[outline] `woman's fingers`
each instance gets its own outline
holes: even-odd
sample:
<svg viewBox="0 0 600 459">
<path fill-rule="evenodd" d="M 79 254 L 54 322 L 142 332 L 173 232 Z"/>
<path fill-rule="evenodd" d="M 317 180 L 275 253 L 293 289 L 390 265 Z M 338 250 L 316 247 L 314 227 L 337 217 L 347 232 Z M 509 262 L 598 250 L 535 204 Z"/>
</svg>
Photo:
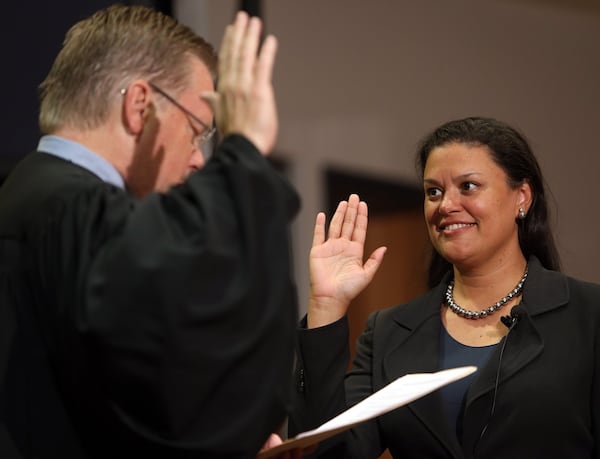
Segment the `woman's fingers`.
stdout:
<svg viewBox="0 0 600 459">
<path fill-rule="evenodd" d="M 329 238 L 342 238 L 363 243 L 366 236 L 366 232 L 368 213 L 366 203 L 360 200 L 358 194 L 350 194 L 348 201 L 340 201 L 330 224 L 328 235 Z"/>
<path fill-rule="evenodd" d="M 331 220 L 329 227 L 328 238 L 339 238 L 341 235 L 342 226 L 344 221 L 346 211 L 348 203 L 347 201 L 340 201 L 334 214 Z"/>
<path fill-rule="evenodd" d="M 350 240 L 352 239 L 352 235 L 354 231 L 358 209 L 359 201 L 358 195 L 352 194 L 349 196 L 347 208 L 344 216 L 341 231 L 341 237 Z"/>
<path fill-rule="evenodd" d="M 321 244 L 325 243 L 325 222 L 326 218 L 324 212 L 318 212 L 315 223 L 312 246 L 314 247 Z"/>
</svg>

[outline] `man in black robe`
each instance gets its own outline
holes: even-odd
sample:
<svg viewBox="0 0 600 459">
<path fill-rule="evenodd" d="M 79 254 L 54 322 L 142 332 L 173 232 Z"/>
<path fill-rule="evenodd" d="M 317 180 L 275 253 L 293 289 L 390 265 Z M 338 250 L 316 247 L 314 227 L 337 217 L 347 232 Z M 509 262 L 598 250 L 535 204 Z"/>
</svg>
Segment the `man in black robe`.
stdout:
<svg viewBox="0 0 600 459">
<path fill-rule="evenodd" d="M 285 418 L 293 359 L 293 332 L 297 318 L 295 291 L 291 271 L 288 225 L 298 208 L 298 196 L 265 158 L 276 142 L 277 120 L 271 77 L 277 42 L 271 36 L 259 47 L 260 21 L 240 12 L 225 34 L 218 65 L 211 45 L 174 20 L 148 8 L 116 6 L 98 12 L 74 25 L 41 88 L 40 128 L 44 134 L 36 151 L 21 160 L 0 190 L 0 319 L 3 329 L 0 340 L 0 456 L 31 458 L 159 458 L 253 457 Z M 210 160 L 203 157 L 215 123 L 222 140 Z M 212 84 L 218 69 L 218 89 Z"/>
</svg>

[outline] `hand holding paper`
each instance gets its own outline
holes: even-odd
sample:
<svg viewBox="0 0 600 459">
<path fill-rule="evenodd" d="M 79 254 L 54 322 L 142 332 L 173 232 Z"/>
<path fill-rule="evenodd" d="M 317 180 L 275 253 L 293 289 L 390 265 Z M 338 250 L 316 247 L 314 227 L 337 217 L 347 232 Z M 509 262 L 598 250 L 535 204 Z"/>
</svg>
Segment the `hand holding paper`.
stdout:
<svg viewBox="0 0 600 459">
<path fill-rule="evenodd" d="M 305 448 L 350 428 L 360 423 L 379 416 L 428 394 L 439 388 L 469 375 L 478 369 L 473 366 L 467 366 L 430 373 L 409 374 L 399 378 L 352 407 L 313 430 L 301 433 L 294 438 L 290 439 L 275 447 L 261 452 L 257 455 L 257 459 L 263 459 L 272 458 L 285 451 L 293 449 Z"/>
</svg>

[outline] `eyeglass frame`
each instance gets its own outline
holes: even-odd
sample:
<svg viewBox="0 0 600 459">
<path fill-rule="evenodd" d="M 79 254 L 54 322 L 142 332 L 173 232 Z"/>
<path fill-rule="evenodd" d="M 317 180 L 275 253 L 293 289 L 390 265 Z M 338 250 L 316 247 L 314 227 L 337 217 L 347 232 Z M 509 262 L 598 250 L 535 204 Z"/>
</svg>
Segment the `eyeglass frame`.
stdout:
<svg viewBox="0 0 600 459">
<path fill-rule="evenodd" d="M 216 131 L 216 126 L 209 126 L 181 104 L 177 100 L 155 84 L 151 82 L 148 82 L 149 86 L 155 91 L 164 97 L 173 104 L 190 118 L 204 128 L 204 131 L 196 135 L 192 140 L 193 145 L 199 150 L 201 150 L 204 143 L 208 142 L 212 138 Z"/>
</svg>

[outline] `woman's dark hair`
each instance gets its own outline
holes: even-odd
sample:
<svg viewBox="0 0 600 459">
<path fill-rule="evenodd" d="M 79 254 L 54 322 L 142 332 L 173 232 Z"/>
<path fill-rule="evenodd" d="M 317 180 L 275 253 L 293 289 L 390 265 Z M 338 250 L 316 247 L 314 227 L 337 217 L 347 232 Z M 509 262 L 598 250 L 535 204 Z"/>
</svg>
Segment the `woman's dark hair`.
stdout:
<svg viewBox="0 0 600 459">
<path fill-rule="evenodd" d="M 516 187 L 525 182 L 529 183 L 533 194 L 533 201 L 524 220 L 518 219 L 518 234 L 520 247 L 525 257 L 536 256 L 547 269 L 560 271 L 560 259 L 550 227 L 548 207 L 545 190 L 545 186 L 540 167 L 525 137 L 515 129 L 495 119 L 478 117 L 471 117 L 447 122 L 422 139 L 417 150 L 416 164 L 422 178 L 430 152 L 435 148 L 452 143 L 463 143 L 478 146 L 487 146 L 492 159 L 504 170 L 508 177 L 510 186 Z M 451 268 L 451 264 L 434 249 L 429 267 L 428 282 L 430 286 L 436 285 Z"/>
</svg>

